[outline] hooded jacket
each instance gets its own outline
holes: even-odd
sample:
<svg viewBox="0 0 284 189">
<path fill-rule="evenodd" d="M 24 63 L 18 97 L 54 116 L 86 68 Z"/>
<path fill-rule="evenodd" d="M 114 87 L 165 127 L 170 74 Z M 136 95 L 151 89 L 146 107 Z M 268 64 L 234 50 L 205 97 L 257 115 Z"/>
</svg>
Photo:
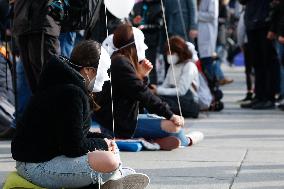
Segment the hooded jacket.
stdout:
<svg viewBox="0 0 284 189">
<path fill-rule="evenodd" d="M 93 151 L 96 149 L 108 150 L 108 146 L 104 140 L 105 136 L 89 132 L 91 121 L 91 115 L 89 101 L 83 77 L 65 62 L 61 59 L 57 57 L 53 57 L 49 63 L 45 64 L 39 83 L 37 92 L 31 98 L 22 117 L 18 122 L 15 137 L 12 142 L 12 155 L 15 160 L 23 162 L 30 162 L 32 163 L 48 161 L 57 156 L 64 155 L 68 157 L 78 157 L 84 155 L 89 151 Z"/>
<path fill-rule="evenodd" d="M 137 119 L 139 112 L 139 104 L 146 108 L 150 113 L 154 113 L 169 119 L 172 117 L 173 113 L 167 104 L 161 101 L 162 100 L 152 93 L 149 89 L 147 84 L 139 79 L 136 75 L 136 72 L 134 67 L 131 63 L 129 59 L 121 55 L 115 55 L 112 59 L 111 68 L 111 72 L 113 95 L 112 94 L 113 102 L 113 117 L 112 114 L 111 105 L 112 101 L 111 96 L 110 85 L 104 85 L 103 90 L 97 97 L 98 99 L 98 103 L 103 107 L 97 112 L 95 112 L 95 117 L 99 124 L 110 131 L 113 131 L 112 122 L 114 116 L 114 133 L 115 137 L 124 138 L 132 138 L 136 128 L 137 123 Z"/>
</svg>

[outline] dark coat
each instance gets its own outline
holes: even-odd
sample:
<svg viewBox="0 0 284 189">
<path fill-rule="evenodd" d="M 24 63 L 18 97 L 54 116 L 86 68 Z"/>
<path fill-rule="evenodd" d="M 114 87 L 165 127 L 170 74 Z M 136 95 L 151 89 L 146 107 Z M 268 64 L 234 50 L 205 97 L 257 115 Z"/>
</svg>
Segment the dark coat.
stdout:
<svg viewBox="0 0 284 189">
<path fill-rule="evenodd" d="M 271 23 L 270 31 L 277 33 L 279 35 L 284 36 L 284 0 L 279 0 L 278 3 L 273 3 L 272 6 L 273 10 L 271 18 L 272 18 Z"/>
<path fill-rule="evenodd" d="M 119 55 L 115 55 L 112 59 L 111 70 L 113 94 L 114 118 L 115 129 L 114 132 L 116 137 L 121 138 L 132 138 L 136 127 L 139 107 L 140 102 L 143 107 L 144 107 L 151 113 L 155 113 L 168 119 L 172 117 L 173 113 L 172 112 L 166 103 L 162 102 L 161 99 L 151 93 L 146 83 L 140 80 L 137 76 L 134 67 L 131 63 L 129 59 L 123 56 Z M 111 96 L 110 98 L 110 85 L 105 85 L 102 92 L 98 96 L 98 103 L 102 106 L 101 111 L 95 112 L 95 116 L 99 124 L 104 127 L 111 131 L 113 130 L 112 125 Z"/>
<path fill-rule="evenodd" d="M 143 28 L 141 28 L 145 36 L 145 42 L 148 47 L 152 47 L 157 48 L 158 44 L 159 46 L 161 32 L 160 32 L 164 24 L 161 4 L 159 0 L 154 0 L 150 1 L 143 1 L 135 4 L 132 15 L 130 15 L 134 18 L 139 15 L 141 16 L 143 20 L 140 24 L 136 25 L 134 24 L 135 28 L 143 24 Z"/>
<path fill-rule="evenodd" d="M 245 15 L 244 20 L 245 18 L 245 25 L 247 30 L 253 30 L 265 28 L 270 26 L 270 4 L 272 0 L 239 0 L 241 4 L 246 5 Z"/>
<path fill-rule="evenodd" d="M 178 35 L 184 38 L 184 39 L 188 39 L 188 32 L 193 29 L 197 30 L 198 25 L 197 24 L 197 8 L 195 0 L 165 0 L 164 2 L 167 25 L 169 34 L 172 36 L 174 35 Z M 182 12 L 181 14 L 180 9 L 178 2 L 179 1 L 180 1 Z M 184 31 L 183 26 L 183 22 L 185 25 L 185 30 L 187 31 Z M 181 16 L 183 16 L 183 20 L 182 18 Z"/>
<path fill-rule="evenodd" d="M 15 160 L 25 162 L 42 162 L 50 160 L 57 156 L 64 155 L 68 157 L 78 157 L 83 155 L 90 151 L 97 149 L 107 150 L 108 146 L 102 138 L 106 137 L 89 133 L 91 122 L 91 115 L 88 96 L 86 91 L 83 77 L 76 71 L 62 60 L 54 56 L 50 62 L 45 65 L 39 83 L 39 88 L 37 92 L 30 100 L 22 117 L 17 124 L 16 135 L 12 142 L 12 155 Z M 102 137 L 100 138 L 88 138 L 90 137 Z"/>
<path fill-rule="evenodd" d="M 48 4 L 51 0 L 16 0 L 15 2 L 14 13 L 14 27 L 13 29 L 14 35 L 21 35 L 38 32 L 43 32 L 46 34 L 57 37 L 60 33 L 60 28 L 59 23 L 55 21 L 52 17 L 48 15 Z"/>
</svg>

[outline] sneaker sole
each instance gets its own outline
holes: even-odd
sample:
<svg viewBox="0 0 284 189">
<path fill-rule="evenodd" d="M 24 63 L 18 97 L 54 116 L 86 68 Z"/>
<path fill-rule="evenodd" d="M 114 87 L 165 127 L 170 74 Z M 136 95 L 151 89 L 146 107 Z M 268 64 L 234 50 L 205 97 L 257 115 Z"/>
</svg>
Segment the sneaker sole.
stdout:
<svg viewBox="0 0 284 189">
<path fill-rule="evenodd" d="M 177 137 L 171 136 L 167 137 L 154 140 L 155 143 L 159 144 L 161 150 L 165 150 L 169 151 L 177 148 L 181 145 L 181 142 Z"/>
<path fill-rule="evenodd" d="M 143 189 L 147 187 L 150 182 L 150 180 L 148 176 L 144 174 L 139 173 L 135 173 L 135 174 L 128 175 L 117 180 L 110 180 L 104 184 L 102 185 L 101 189 Z"/>
</svg>

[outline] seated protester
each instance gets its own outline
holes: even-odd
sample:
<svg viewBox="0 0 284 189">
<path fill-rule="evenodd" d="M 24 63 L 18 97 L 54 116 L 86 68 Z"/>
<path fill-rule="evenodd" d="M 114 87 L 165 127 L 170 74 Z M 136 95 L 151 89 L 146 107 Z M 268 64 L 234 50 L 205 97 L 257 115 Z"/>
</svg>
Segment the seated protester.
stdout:
<svg viewBox="0 0 284 189">
<path fill-rule="evenodd" d="M 122 24 L 116 28 L 113 35 L 106 39 L 106 45 L 108 50 L 113 51 L 111 66 L 112 96 L 110 85 L 104 87 L 102 93 L 97 95 L 100 103 L 102 107 L 99 111 L 95 112 L 96 121 L 100 124 L 102 132 L 114 135 L 115 137 L 124 139 L 141 138 L 148 140 L 153 140 L 160 145 L 160 149 L 167 150 L 171 150 L 180 146 L 178 145 L 187 146 L 193 144 L 192 140 L 184 134 L 183 126 L 184 122 L 183 117 L 176 115 L 172 112 L 166 103 L 162 102 L 160 98 L 153 94 L 148 87 L 147 82 L 147 77 L 153 66 L 145 57 L 145 51 L 147 47 L 144 43 L 144 34 L 138 29 L 126 24 Z M 166 118 L 155 118 L 152 116 L 139 114 L 139 105 L 144 107 L 150 112 Z M 112 100 L 113 102 L 113 115 L 112 112 Z M 114 120 L 114 129 L 113 126 L 113 118 Z"/>
<path fill-rule="evenodd" d="M 148 176 L 141 174 L 133 174 L 123 177 L 123 169 L 120 169 L 120 162 L 114 152 L 114 145 L 113 141 L 102 134 L 89 132 L 91 121 L 91 111 L 98 108 L 90 92 L 95 88 L 102 88 L 95 83 L 101 71 L 99 64 L 110 64 L 110 59 L 107 53 L 97 42 L 89 40 L 82 42 L 75 47 L 71 55 L 71 60 L 61 57 L 53 57 L 50 62 L 44 66 L 40 79 L 37 91 L 31 98 L 22 117 L 18 122 L 15 137 L 12 142 L 12 155 L 16 162 L 17 173 L 28 181 L 45 188 L 75 188 L 84 187 L 95 183 L 106 182 L 102 188 L 108 188 L 116 184 L 120 184 L 125 188 L 144 188 L 148 183 Z M 109 179 L 119 179 L 114 181 Z"/>
<path fill-rule="evenodd" d="M 162 100 L 168 103 L 171 109 L 175 114 L 179 114 L 180 112 L 177 97 L 177 90 L 180 100 L 181 108 L 181 112 L 184 117 L 190 117 L 197 118 L 199 113 L 198 95 L 199 81 L 199 76 L 198 70 L 192 58 L 192 53 L 189 49 L 187 44 L 185 40 L 177 36 L 172 36 L 169 41 L 171 51 L 171 55 L 169 52 L 169 48 L 167 45 L 165 50 L 167 55 L 167 61 L 170 65 L 165 79 L 162 85 L 157 87 L 156 90 L 154 85 L 154 92 L 161 97 Z"/>
</svg>

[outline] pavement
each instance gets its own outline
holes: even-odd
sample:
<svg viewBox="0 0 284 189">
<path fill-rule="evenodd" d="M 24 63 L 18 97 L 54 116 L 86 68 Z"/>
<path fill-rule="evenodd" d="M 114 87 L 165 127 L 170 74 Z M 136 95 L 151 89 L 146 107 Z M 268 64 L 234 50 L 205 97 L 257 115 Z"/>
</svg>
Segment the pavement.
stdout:
<svg viewBox="0 0 284 189">
<path fill-rule="evenodd" d="M 234 83 L 223 87 L 224 95 L 225 109 L 221 112 L 211 113 L 202 113 L 199 119 L 186 119 L 186 123 L 185 127 L 186 131 L 202 131 L 206 138 L 200 143 L 191 147 L 178 149 L 170 152 L 164 151 L 159 151 L 153 152 L 145 151 L 133 153 L 121 152 L 121 158 L 125 166 L 129 166 L 149 175 L 151 182 L 148 189 L 166 189 L 170 188 L 183 189 L 284 189 L 284 112 L 277 109 L 273 110 L 248 110 L 240 109 L 236 101 L 244 97 L 245 93 L 245 77 L 243 73 L 243 68 L 226 68 L 226 75 L 235 79 Z M 15 163 L 11 157 L 10 150 L 10 141 L 0 141 L 0 187 L 9 172 L 14 170 Z"/>
</svg>

